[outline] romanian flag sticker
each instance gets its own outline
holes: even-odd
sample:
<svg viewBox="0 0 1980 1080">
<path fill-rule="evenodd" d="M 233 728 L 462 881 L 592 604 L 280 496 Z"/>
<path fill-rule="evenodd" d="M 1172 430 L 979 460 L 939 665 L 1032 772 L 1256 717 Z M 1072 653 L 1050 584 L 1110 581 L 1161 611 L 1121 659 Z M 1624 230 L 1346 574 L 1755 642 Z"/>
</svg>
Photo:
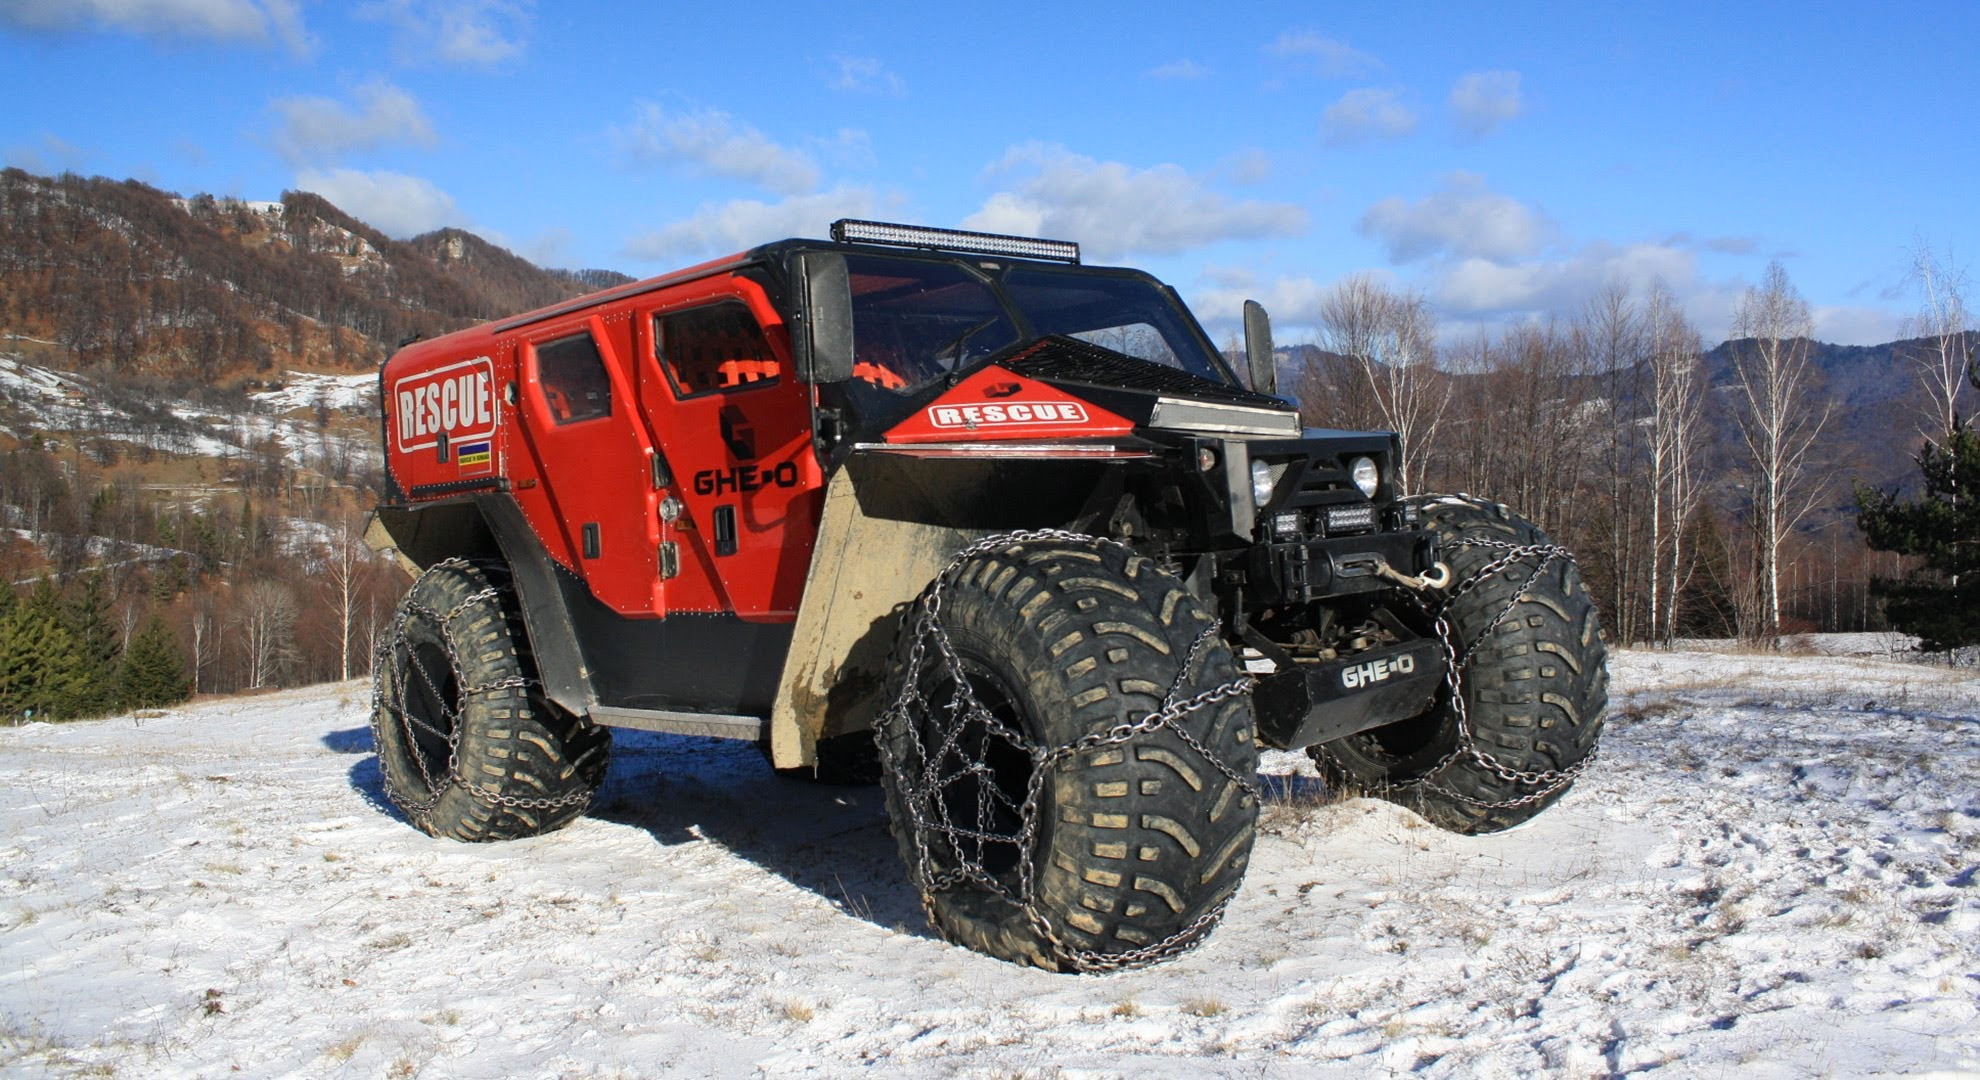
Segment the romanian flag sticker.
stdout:
<svg viewBox="0 0 1980 1080">
<path fill-rule="evenodd" d="M 462 473 L 484 473 L 492 471 L 492 460 L 491 441 L 483 441 L 459 444 L 456 451 L 456 461 Z"/>
</svg>

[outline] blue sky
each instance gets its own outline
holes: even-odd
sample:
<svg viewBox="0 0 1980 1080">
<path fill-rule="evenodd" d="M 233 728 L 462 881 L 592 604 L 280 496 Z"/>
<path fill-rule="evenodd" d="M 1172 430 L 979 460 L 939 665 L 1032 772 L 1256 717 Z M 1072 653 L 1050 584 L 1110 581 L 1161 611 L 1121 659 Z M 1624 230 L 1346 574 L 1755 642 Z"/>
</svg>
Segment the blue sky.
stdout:
<svg viewBox="0 0 1980 1080">
<path fill-rule="evenodd" d="M 1502 321 L 1570 311 L 1606 281 L 1665 281 L 1711 341 L 1723 335 L 1739 292 L 1777 258 L 1814 308 L 1819 338 L 1852 344 L 1891 340 L 1916 304 L 1905 282 L 1909 250 L 1922 241 L 1961 260 L 1980 245 L 1980 140 L 1974 139 L 1980 5 L 1504 5 L 1128 4 L 698 5 L 477 0 L 0 0 L 0 155 L 23 169 L 137 178 L 162 188 L 259 200 L 306 187 L 397 236 L 450 224 L 474 230 L 544 265 L 609 268 L 643 276 L 855 215 L 1079 239 L 1091 261 L 1142 265 L 1177 285 L 1216 332 L 1230 325 L 1244 297 L 1266 301 L 1284 340 L 1299 340 L 1323 289 L 1349 272 L 1374 271 L 1433 300 L 1447 342 Z"/>
</svg>

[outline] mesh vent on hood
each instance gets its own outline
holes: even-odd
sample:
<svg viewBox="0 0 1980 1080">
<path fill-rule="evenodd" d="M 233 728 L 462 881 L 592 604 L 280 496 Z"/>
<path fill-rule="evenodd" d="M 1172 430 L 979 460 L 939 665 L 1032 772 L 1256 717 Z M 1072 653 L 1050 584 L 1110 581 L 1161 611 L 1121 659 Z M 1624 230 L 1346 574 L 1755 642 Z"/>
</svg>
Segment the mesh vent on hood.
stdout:
<svg viewBox="0 0 1980 1080">
<path fill-rule="evenodd" d="M 1000 363 L 1006 368 L 1031 378 L 1090 384 L 1094 386 L 1146 391 L 1281 410 L 1288 408 L 1281 400 L 1237 387 L 1208 380 L 1176 368 L 1136 358 L 1073 338 L 1054 335 L 1026 343 Z"/>
</svg>

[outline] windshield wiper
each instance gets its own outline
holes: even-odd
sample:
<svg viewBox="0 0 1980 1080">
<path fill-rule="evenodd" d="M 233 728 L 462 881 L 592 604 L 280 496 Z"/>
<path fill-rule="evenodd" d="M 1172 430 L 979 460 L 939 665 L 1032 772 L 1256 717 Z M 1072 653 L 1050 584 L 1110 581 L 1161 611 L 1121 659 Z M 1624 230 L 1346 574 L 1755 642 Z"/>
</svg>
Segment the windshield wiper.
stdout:
<svg viewBox="0 0 1980 1080">
<path fill-rule="evenodd" d="M 944 354 L 954 350 L 956 355 L 949 366 L 951 371 L 960 365 L 962 358 L 962 346 L 976 334 L 1001 320 L 1001 313 L 993 315 L 971 326 L 955 338 L 934 352 L 931 358 L 938 359 Z"/>
</svg>

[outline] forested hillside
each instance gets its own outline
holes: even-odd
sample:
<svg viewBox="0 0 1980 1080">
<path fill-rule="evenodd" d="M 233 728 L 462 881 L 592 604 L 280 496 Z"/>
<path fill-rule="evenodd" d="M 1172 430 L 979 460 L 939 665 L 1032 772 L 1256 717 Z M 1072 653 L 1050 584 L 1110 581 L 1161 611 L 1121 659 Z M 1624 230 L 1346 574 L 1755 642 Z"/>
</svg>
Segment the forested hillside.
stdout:
<svg viewBox="0 0 1980 1080">
<path fill-rule="evenodd" d="M 404 584 L 357 541 L 363 515 L 378 493 L 375 370 L 389 350 L 408 337 L 439 333 L 629 280 L 614 272 L 545 270 L 459 229 L 395 241 L 311 193 L 287 192 L 278 203 L 179 197 L 134 181 L 36 176 L 12 168 L 0 173 L 0 693 L 0 715 L 77 715 L 154 701 L 157 681 L 222 691 L 341 677 L 366 670 L 370 639 Z M 165 653 L 180 666 L 151 672 Z"/>
</svg>

